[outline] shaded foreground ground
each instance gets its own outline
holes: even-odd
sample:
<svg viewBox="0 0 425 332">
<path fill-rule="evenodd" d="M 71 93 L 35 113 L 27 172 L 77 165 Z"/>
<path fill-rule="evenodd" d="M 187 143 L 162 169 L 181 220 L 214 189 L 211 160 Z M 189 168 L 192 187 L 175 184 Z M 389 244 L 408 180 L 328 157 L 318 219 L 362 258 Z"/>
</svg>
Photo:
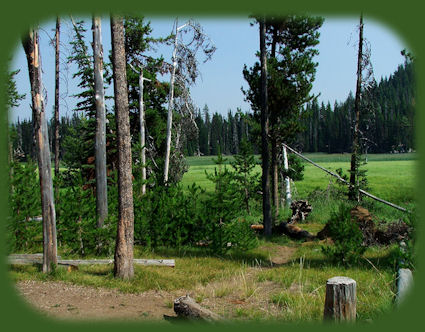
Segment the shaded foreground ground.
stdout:
<svg viewBox="0 0 425 332">
<path fill-rule="evenodd" d="M 225 281 L 214 281 L 205 285 L 197 285 L 193 290 L 183 289 L 170 291 L 160 290 L 151 290 L 135 294 L 125 293 L 112 289 L 76 285 L 61 281 L 43 281 L 31 280 L 17 281 L 16 286 L 19 293 L 35 308 L 48 316 L 63 319 L 116 320 L 162 320 L 164 315 L 175 316 L 173 309 L 173 300 L 188 293 L 204 306 L 226 317 L 244 316 L 244 312 L 263 308 L 267 315 L 277 317 L 279 313 L 279 306 L 269 302 L 270 293 L 279 291 L 282 287 L 277 283 L 271 281 L 255 286 L 256 268 L 249 268 L 243 273 L 237 274 Z M 277 246 L 271 253 L 270 258 L 273 264 L 278 266 L 289 262 L 296 249 L 295 247 Z M 294 293 L 299 287 L 294 283 L 289 289 Z"/>
</svg>

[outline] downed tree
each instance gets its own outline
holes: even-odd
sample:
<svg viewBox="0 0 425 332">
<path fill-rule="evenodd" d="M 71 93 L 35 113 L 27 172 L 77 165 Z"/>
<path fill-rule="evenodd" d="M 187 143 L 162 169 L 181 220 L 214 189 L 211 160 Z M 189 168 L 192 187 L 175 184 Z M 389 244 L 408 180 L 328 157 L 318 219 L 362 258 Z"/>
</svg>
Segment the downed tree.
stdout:
<svg viewBox="0 0 425 332">
<path fill-rule="evenodd" d="M 14 255 L 9 255 L 8 260 L 9 264 L 16 265 L 42 264 L 42 254 L 12 254 Z M 80 260 L 63 260 L 58 258 L 58 265 L 71 266 L 77 268 L 78 265 L 85 265 L 108 264 L 113 264 L 115 260 L 111 259 L 102 259 Z M 175 259 L 133 259 L 133 263 L 135 264 L 147 266 L 164 266 L 175 267 Z"/>
<path fill-rule="evenodd" d="M 356 222 L 363 235 L 363 246 L 380 245 L 387 245 L 407 240 L 411 237 L 412 228 L 407 224 L 401 220 L 391 223 L 381 221 L 377 223 L 374 222 L 372 214 L 366 209 L 360 206 L 356 206 L 351 211 L 351 218 L 353 222 Z M 316 237 L 321 240 L 330 237 L 330 231 L 327 223 L 324 228 L 319 232 L 318 232 Z"/>
<path fill-rule="evenodd" d="M 273 233 L 284 234 L 292 238 L 297 240 L 304 239 L 311 240 L 316 237 L 312 234 L 293 224 L 304 221 L 312 210 L 312 206 L 308 202 L 307 200 L 299 200 L 292 202 L 290 207 L 292 211 L 292 216 L 286 222 L 282 222 L 277 226 L 273 228 Z M 260 224 L 258 225 L 251 225 L 251 229 L 256 230 L 263 230 L 264 226 Z"/>
<path fill-rule="evenodd" d="M 315 236 L 307 231 L 295 225 L 288 222 L 282 222 L 275 228 L 275 232 L 282 234 L 282 233 L 294 239 L 300 240 L 303 239 L 307 240 L 311 240 L 315 239 Z"/>
<path fill-rule="evenodd" d="M 179 318 L 188 319 L 200 320 L 209 322 L 213 322 L 222 320 L 222 317 L 215 313 L 201 306 L 193 299 L 188 295 L 177 298 L 174 302 L 174 310 Z"/>
</svg>

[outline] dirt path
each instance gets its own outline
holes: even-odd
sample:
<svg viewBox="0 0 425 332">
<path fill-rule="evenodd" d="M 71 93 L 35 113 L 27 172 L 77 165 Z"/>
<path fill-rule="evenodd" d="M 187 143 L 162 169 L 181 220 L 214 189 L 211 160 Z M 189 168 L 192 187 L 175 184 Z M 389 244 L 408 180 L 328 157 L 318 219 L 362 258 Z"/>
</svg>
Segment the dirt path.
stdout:
<svg viewBox="0 0 425 332">
<path fill-rule="evenodd" d="M 45 282 L 28 280 L 30 281 L 17 282 L 17 287 L 20 293 L 36 308 L 50 316 L 69 319 L 132 319 L 153 320 L 163 319 L 163 314 L 173 316 L 172 302 L 174 298 L 172 294 L 161 291 L 149 291 L 139 294 L 127 294 L 113 290 L 74 285 L 62 282 Z"/>
<path fill-rule="evenodd" d="M 265 282 L 258 284 L 256 280 L 256 268 L 250 268 L 244 274 L 236 275 L 229 279 L 210 283 L 206 285 L 194 285 L 193 289 L 168 292 L 153 290 L 137 294 L 129 294 L 109 289 L 75 285 L 63 282 L 45 282 L 30 280 L 18 282 L 16 286 L 19 292 L 36 308 L 49 316 L 63 319 L 116 320 L 163 320 L 163 315 L 174 316 L 173 305 L 174 299 L 187 293 L 215 312 L 224 316 L 232 317 L 234 311 L 243 308 L 266 308 L 269 315 L 277 314 L 277 310 L 268 300 L 270 294 L 278 290 L 279 286 L 271 282 Z M 284 246 L 280 246 L 270 251 L 270 259 L 274 266 L 278 266 L 289 262 L 296 249 Z"/>
</svg>

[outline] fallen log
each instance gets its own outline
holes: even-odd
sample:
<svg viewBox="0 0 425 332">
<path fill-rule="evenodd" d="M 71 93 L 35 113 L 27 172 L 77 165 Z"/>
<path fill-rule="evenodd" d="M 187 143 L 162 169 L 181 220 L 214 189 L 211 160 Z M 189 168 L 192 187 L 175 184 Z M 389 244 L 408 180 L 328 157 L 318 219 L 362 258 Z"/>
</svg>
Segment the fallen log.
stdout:
<svg viewBox="0 0 425 332">
<path fill-rule="evenodd" d="M 39 263 L 41 265 L 43 258 L 42 254 L 15 254 L 9 256 L 8 259 L 9 264 L 18 265 L 26 265 Z M 85 265 L 110 264 L 114 263 L 114 259 L 102 259 L 80 260 L 66 260 L 58 259 L 58 265 L 72 266 Z M 175 259 L 134 259 L 133 262 L 134 264 L 146 266 L 164 266 L 175 267 Z"/>
<path fill-rule="evenodd" d="M 256 230 L 262 230 L 264 229 L 264 225 L 260 224 L 254 224 L 250 226 L 251 229 Z"/>
<path fill-rule="evenodd" d="M 282 222 L 274 229 L 281 234 L 283 233 L 284 234 L 294 239 L 301 240 L 301 239 L 312 240 L 316 237 L 315 236 L 307 231 L 295 225 L 286 222 Z"/>
<path fill-rule="evenodd" d="M 222 317 L 211 311 L 201 306 L 193 299 L 188 295 L 177 298 L 174 302 L 174 310 L 178 317 L 181 318 L 188 319 L 201 320 L 209 322 L 213 322 L 217 321 L 222 320 Z"/>
<path fill-rule="evenodd" d="M 295 225 L 291 224 L 287 222 L 283 222 L 278 225 L 279 226 L 273 227 L 273 234 L 284 234 L 294 239 L 300 240 L 301 239 L 311 240 L 315 239 L 315 236 L 307 231 Z M 264 229 L 264 226 L 261 224 L 254 224 L 249 227 L 254 230 L 260 230 L 260 231 Z"/>
</svg>

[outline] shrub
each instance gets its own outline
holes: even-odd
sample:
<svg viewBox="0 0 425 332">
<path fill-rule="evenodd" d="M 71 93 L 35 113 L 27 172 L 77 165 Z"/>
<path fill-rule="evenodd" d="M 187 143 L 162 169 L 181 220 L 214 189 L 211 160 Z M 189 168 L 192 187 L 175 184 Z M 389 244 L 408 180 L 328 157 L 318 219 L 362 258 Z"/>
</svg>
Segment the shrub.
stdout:
<svg viewBox="0 0 425 332">
<path fill-rule="evenodd" d="M 329 233 L 334 243 L 334 245 L 322 247 L 322 249 L 325 255 L 335 262 L 345 264 L 357 263 L 358 261 L 366 249 L 363 245 L 363 235 L 357 224 L 351 220 L 351 215 L 350 213 L 351 207 L 345 204 L 340 204 L 338 211 L 332 212 L 329 222 L 328 220 Z"/>
<path fill-rule="evenodd" d="M 37 167 L 35 163 L 30 160 L 25 164 L 17 162 L 11 162 L 11 176 L 9 186 L 9 202 L 10 216 L 7 227 L 8 231 L 8 236 L 7 243 L 9 251 L 28 249 L 35 246 L 37 241 L 42 242 L 42 223 L 32 218 L 41 214 L 41 205 L 40 186 L 38 182 Z"/>
</svg>

